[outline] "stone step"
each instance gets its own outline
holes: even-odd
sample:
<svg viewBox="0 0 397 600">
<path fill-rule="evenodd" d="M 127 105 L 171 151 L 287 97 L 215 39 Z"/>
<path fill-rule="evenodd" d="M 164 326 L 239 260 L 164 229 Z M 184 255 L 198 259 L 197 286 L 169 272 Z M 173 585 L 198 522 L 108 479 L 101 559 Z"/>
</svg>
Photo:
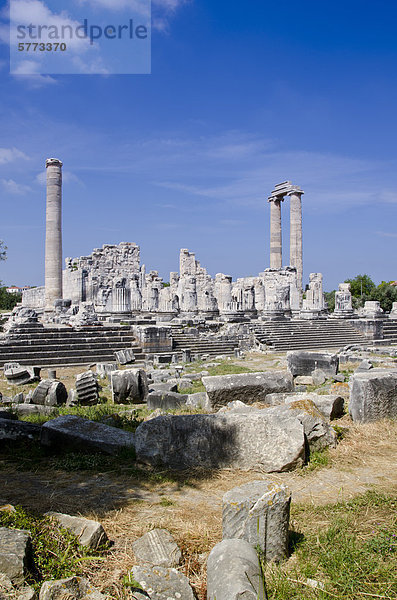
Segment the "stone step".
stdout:
<svg viewBox="0 0 397 600">
<path fill-rule="evenodd" d="M 44 347 L 47 350 L 72 347 L 75 350 L 83 350 L 87 348 L 104 349 L 109 349 L 114 348 L 118 349 L 133 348 L 131 349 L 140 348 L 137 344 L 132 344 L 128 341 L 123 342 L 115 341 L 100 341 L 94 342 L 90 340 L 86 341 L 79 340 L 78 343 L 71 343 L 68 341 L 63 341 L 56 344 L 55 345 L 51 339 L 51 343 L 44 341 L 40 344 L 0 344 L 0 354 L 11 351 L 20 351 L 32 352 L 37 351 Z"/>
</svg>

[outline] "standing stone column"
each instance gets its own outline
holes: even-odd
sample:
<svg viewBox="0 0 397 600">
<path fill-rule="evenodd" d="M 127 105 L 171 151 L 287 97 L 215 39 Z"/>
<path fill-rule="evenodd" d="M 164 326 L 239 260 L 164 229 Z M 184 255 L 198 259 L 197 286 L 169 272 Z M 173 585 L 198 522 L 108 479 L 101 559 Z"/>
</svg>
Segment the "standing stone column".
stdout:
<svg viewBox="0 0 397 600">
<path fill-rule="evenodd" d="M 54 310 L 54 300 L 62 298 L 62 212 L 62 162 L 54 158 L 46 159 L 47 179 L 46 223 L 45 264 L 45 304 L 46 310 Z"/>
<path fill-rule="evenodd" d="M 290 199 L 290 266 L 297 268 L 297 278 L 298 288 L 302 290 L 303 266 L 303 256 L 302 233 L 302 208 L 301 197 L 304 192 L 297 187 L 289 193 Z"/>
<path fill-rule="evenodd" d="M 281 201 L 283 201 L 283 197 L 269 197 L 270 207 L 270 268 L 278 269 L 282 268 L 282 240 L 281 217 Z"/>
</svg>

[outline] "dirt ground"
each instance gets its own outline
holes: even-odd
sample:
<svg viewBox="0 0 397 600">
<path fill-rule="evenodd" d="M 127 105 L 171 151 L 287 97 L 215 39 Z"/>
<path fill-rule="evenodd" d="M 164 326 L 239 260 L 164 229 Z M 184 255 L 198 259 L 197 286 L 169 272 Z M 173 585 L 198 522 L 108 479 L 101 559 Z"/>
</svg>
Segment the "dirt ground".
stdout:
<svg viewBox="0 0 397 600">
<path fill-rule="evenodd" d="M 0 460 L 0 503 L 19 504 L 26 508 L 42 512 L 53 510 L 100 520 L 114 544 L 107 559 L 101 563 L 90 565 L 87 569 L 92 583 L 101 589 L 111 590 L 111 596 L 118 600 L 126 597 L 123 592 L 122 579 L 135 562 L 131 544 L 136 538 L 155 527 L 167 528 L 174 536 L 185 554 L 182 569 L 189 577 L 200 599 L 205 597 L 205 563 L 210 549 L 221 539 L 222 495 L 235 486 L 257 479 L 270 479 L 287 485 L 291 490 L 293 503 L 327 504 L 349 499 L 372 488 L 397 495 L 397 421 L 384 421 L 373 424 L 355 425 L 347 415 L 335 423 L 344 429 L 345 435 L 336 448 L 329 451 L 330 462 L 327 466 L 313 470 L 305 469 L 290 473 L 267 474 L 262 472 L 226 470 L 202 474 L 182 473 L 173 481 L 166 477 L 142 479 L 128 473 L 73 471 L 46 469 L 24 471 L 16 470 Z M 279 358 L 272 357 L 273 365 L 279 364 Z M 258 364 L 252 359 L 252 366 Z"/>
</svg>

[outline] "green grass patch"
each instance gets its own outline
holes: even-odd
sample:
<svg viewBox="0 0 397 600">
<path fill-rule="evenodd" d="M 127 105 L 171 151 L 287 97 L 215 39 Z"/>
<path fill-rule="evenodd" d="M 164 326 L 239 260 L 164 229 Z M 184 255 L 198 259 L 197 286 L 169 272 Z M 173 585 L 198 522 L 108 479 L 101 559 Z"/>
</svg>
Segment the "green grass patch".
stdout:
<svg viewBox="0 0 397 600">
<path fill-rule="evenodd" d="M 329 466 L 331 461 L 328 448 L 324 448 L 326 449 L 310 452 L 310 455 L 308 463 L 298 471 L 298 474 L 305 475 L 315 470 Z"/>
<path fill-rule="evenodd" d="M 191 394 L 201 392 L 205 392 L 205 388 L 204 385 L 201 380 L 197 380 L 199 381 L 193 381 L 191 386 L 189 388 L 185 388 L 181 389 L 178 386 L 178 389 L 179 393 L 184 394 Z"/>
<path fill-rule="evenodd" d="M 94 550 L 82 547 L 75 536 L 57 524 L 55 520 L 50 517 L 36 516 L 27 512 L 20 507 L 16 507 L 16 511 L 0 511 L 0 526 L 12 529 L 20 529 L 29 531 L 31 536 L 33 553 L 33 563 L 26 581 L 38 590 L 44 580 L 59 579 L 82 574 L 84 562 L 88 560 L 102 559 L 108 549 L 106 545 Z"/>
<path fill-rule="evenodd" d="M 292 506 L 292 516 L 296 530 L 294 534 L 297 539 L 293 559 L 279 566 L 269 565 L 266 571 L 268 600 L 315 599 L 336 598 L 340 600 L 356 600 L 366 598 L 397 598 L 397 527 L 397 498 L 370 491 L 348 502 L 343 502 L 332 505 L 314 507 L 309 505 Z M 317 588 L 312 588 L 309 579 L 319 583 Z"/>
</svg>

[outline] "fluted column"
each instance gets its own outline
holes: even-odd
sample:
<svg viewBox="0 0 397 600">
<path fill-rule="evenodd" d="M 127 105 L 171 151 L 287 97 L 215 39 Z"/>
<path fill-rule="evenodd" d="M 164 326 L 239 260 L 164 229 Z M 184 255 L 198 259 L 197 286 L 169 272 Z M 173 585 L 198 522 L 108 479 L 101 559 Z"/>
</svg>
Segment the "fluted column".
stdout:
<svg viewBox="0 0 397 600">
<path fill-rule="evenodd" d="M 294 191 L 289 194 L 290 198 L 290 265 L 297 268 L 297 278 L 298 288 L 302 290 L 303 264 L 302 228 L 302 203 L 301 201 L 302 191 Z"/>
<path fill-rule="evenodd" d="M 47 181 L 46 220 L 45 264 L 45 302 L 46 310 L 54 310 L 54 300 L 62 298 L 62 193 L 62 162 L 54 158 L 46 159 Z"/>
<path fill-rule="evenodd" d="M 278 269 L 282 268 L 282 240 L 281 217 L 281 205 L 282 197 L 277 197 L 269 199 L 270 205 L 270 268 Z"/>
</svg>

